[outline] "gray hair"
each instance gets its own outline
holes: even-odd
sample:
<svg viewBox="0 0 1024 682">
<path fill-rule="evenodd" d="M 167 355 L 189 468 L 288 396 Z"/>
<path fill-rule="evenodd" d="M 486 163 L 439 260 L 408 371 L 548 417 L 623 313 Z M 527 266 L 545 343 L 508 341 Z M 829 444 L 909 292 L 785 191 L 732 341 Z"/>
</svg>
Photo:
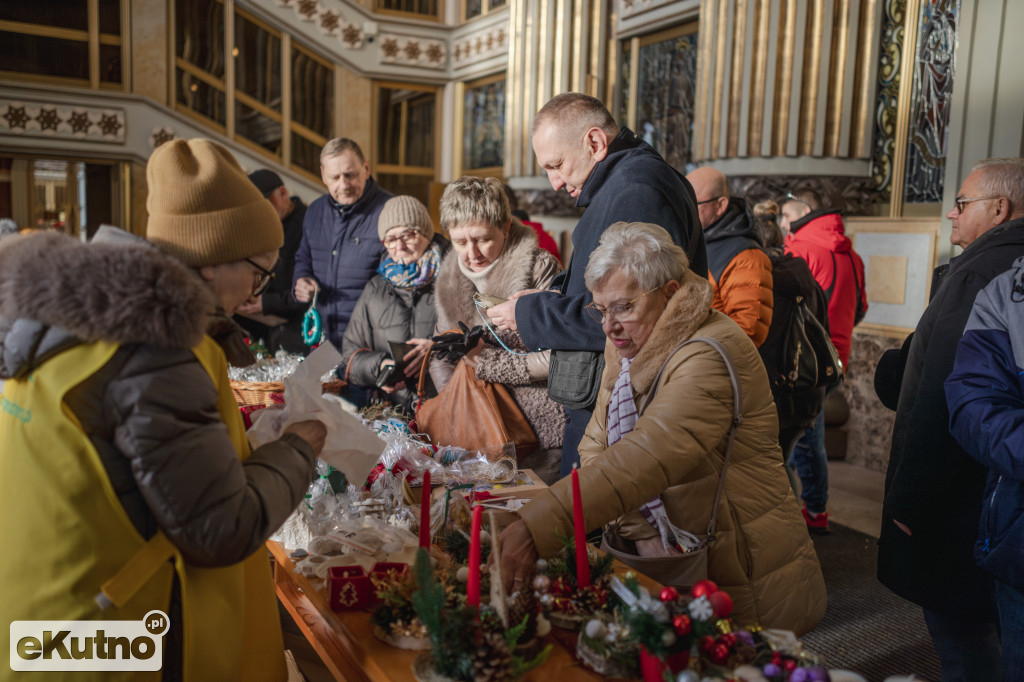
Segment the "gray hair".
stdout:
<svg viewBox="0 0 1024 682">
<path fill-rule="evenodd" d="M 644 290 L 652 289 L 673 280 L 682 281 L 688 267 L 688 259 L 684 250 L 673 242 L 668 232 L 660 226 L 651 223 L 633 222 L 616 222 L 605 230 L 598 245 L 591 254 L 584 275 L 587 288 L 592 291 L 599 287 L 616 271 L 620 271 Z"/>
<path fill-rule="evenodd" d="M 591 96 L 575 92 L 558 94 L 547 102 L 536 115 L 532 124 L 531 137 L 543 126 L 550 124 L 558 126 L 563 133 L 584 132 L 595 127 L 604 131 L 609 138 L 615 138 L 619 132 L 619 128 L 611 114 L 601 101 Z"/>
<path fill-rule="evenodd" d="M 348 138 L 339 137 L 329 140 L 322 149 L 320 156 L 320 161 L 322 165 L 325 159 L 337 156 L 349 151 L 353 152 L 358 159 L 360 163 L 365 163 L 365 157 L 359 145 L 354 141 Z"/>
<path fill-rule="evenodd" d="M 440 201 L 440 224 L 445 233 L 458 226 L 473 222 L 480 222 L 497 229 L 504 230 L 511 220 L 511 213 L 507 197 L 499 179 L 487 177 L 464 176 L 447 185 Z"/>
<path fill-rule="evenodd" d="M 972 167 L 971 172 L 982 171 L 987 193 L 1007 198 L 1011 204 L 1010 213 L 1024 211 L 1024 158 L 1016 157 L 992 158 L 979 161 Z"/>
</svg>

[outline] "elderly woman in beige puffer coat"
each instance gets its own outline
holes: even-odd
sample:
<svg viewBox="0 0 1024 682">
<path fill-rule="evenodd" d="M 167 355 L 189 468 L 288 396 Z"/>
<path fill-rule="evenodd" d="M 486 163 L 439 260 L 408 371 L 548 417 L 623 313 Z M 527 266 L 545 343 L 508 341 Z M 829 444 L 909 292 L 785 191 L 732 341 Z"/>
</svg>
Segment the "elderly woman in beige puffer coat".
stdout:
<svg viewBox="0 0 1024 682">
<path fill-rule="evenodd" d="M 785 473 L 777 436 L 777 418 L 765 370 L 754 345 L 733 321 L 711 308 L 712 290 L 709 282 L 687 270 L 685 254 L 661 227 L 643 223 L 616 223 L 605 232 L 587 267 L 586 282 L 594 297 L 593 311 L 601 320 L 608 339 L 605 353 L 606 367 L 594 414 L 580 447 L 580 486 L 588 532 L 618 518 L 620 535 L 632 542 L 641 557 L 679 553 L 675 547 L 664 545 L 656 527 L 638 509 L 659 497 L 670 524 L 697 536 L 706 533 L 723 464 L 733 410 L 732 385 L 722 357 L 708 344 L 698 342 L 674 351 L 683 340 L 702 337 L 715 339 L 726 348 L 737 370 L 742 396 L 742 412 L 718 510 L 717 535 L 709 550 L 708 577 L 732 596 L 736 621 L 805 633 L 825 615 L 826 593 L 820 566 Z M 522 508 L 521 519 L 502 533 L 504 572 L 508 589 L 527 579 L 537 556 L 549 556 L 561 549 L 558 535 L 572 532 L 572 498 L 570 482 L 564 479 Z M 632 405 L 641 406 L 653 389 L 656 394 L 643 413 L 631 419 Z M 656 388 L 654 382 L 663 364 L 667 365 Z"/>
</svg>

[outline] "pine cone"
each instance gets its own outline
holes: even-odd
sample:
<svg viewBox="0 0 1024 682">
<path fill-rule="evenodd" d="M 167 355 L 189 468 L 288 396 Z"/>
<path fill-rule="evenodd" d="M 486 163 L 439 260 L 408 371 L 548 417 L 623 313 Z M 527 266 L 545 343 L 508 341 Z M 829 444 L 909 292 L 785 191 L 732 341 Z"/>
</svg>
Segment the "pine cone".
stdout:
<svg viewBox="0 0 1024 682">
<path fill-rule="evenodd" d="M 474 682 L 500 682 L 513 679 L 512 672 L 512 655 L 502 635 L 494 633 L 485 633 L 482 644 L 477 650 L 472 669 Z"/>
<path fill-rule="evenodd" d="M 509 628 L 515 628 L 526 618 L 526 627 L 520 639 L 520 644 L 530 641 L 536 636 L 536 624 L 539 611 L 539 602 L 535 593 L 531 590 L 520 590 L 517 594 L 516 599 L 509 604 Z"/>
</svg>

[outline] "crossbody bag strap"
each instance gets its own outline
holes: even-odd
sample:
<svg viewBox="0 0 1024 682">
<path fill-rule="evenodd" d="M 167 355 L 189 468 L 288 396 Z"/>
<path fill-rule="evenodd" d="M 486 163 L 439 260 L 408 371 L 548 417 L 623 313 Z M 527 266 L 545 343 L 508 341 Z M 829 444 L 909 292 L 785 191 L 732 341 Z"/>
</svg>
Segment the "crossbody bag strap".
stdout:
<svg viewBox="0 0 1024 682">
<path fill-rule="evenodd" d="M 709 541 L 714 538 L 717 527 L 717 517 L 721 498 L 724 491 L 725 478 L 730 462 L 737 429 L 743 420 L 741 411 L 742 401 L 742 393 L 736 369 L 728 350 L 718 340 L 706 337 L 696 337 L 680 343 L 667 355 L 666 359 L 655 378 L 651 390 L 646 396 L 642 406 L 638 410 L 638 415 L 642 415 L 654 398 L 663 375 L 671 358 L 686 345 L 697 342 L 703 342 L 713 347 L 722 358 L 728 371 L 733 390 L 733 416 L 729 431 L 729 436 L 723 464 L 717 489 L 711 518 L 708 527 L 707 534 Z"/>
</svg>

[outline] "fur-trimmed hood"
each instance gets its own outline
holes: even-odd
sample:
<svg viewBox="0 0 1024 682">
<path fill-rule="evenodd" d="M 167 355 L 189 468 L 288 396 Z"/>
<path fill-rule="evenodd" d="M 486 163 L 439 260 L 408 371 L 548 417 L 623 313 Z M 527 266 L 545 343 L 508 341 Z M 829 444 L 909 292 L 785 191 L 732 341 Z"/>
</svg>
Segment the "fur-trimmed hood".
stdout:
<svg viewBox="0 0 1024 682">
<path fill-rule="evenodd" d="M 42 340 L 52 347 L 105 340 L 123 344 L 144 343 L 167 348 L 188 349 L 199 343 L 206 332 L 210 314 L 217 308 L 213 293 L 192 270 L 140 239 L 137 243 L 83 243 L 62 233 L 46 232 L 7 238 L 0 245 L 0 374 L 11 376 L 20 364 L 38 357 Z"/>
<path fill-rule="evenodd" d="M 547 252 L 539 249 L 536 234 L 517 219 L 512 219 L 509 236 L 501 255 L 495 261 L 487 275 L 487 290 L 482 292 L 505 299 L 517 291 L 531 287 L 537 259 L 549 256 Z M 440 268 L 435 288 L 436 304 L 438 315 L 438 328 L 442 330 L 456 328 L 459 321 L 465 322 L 470 328 L 481 323 L 473 303 L 473 296 L 477 291 L 475 284 L 463 274 L 459 266 L 458 255 L 453 248 L 449 251 Z"/>
<path fill-rule="evenodd" d="M 680 288 L 671 298 L 649 337 L 630 365 L 630 380 L 635 394 L 642 395 L 647 393 L 670 352 L 680 343 L 689 339 L 704 322 L 710 313 L 714 290 L 708 280 L 700 277 L 690 270 L 686 270 Z M 621 364 L 621 356 L 613 344 L 608 340 L 605 351 L 606 365 L 616 371 L 606 371 L 603 379 L 605 387 L 611 390 L 619 374 L 618 368 Z"/>
</svg>

